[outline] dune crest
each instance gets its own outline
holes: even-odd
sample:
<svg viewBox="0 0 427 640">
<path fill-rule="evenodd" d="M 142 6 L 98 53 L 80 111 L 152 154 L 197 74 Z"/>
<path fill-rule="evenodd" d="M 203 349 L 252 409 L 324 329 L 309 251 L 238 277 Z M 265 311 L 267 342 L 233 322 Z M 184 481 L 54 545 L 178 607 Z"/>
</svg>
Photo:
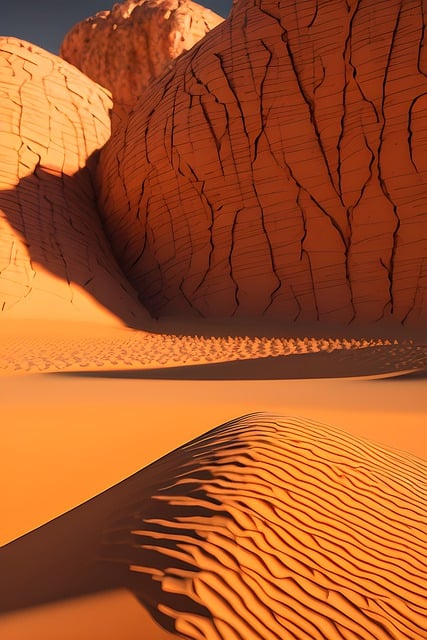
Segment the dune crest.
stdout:
<svg viewBox="0 0 427 640">
<path fill-rule="evenodd" d="M 286 418 L 268 414 L 251 414 L 231 421 L 191 441 L 96 498 L 3 548 L 0 558 L 5 576 L 15 569 L 2 600 L 5 610 L 25 605 L 25 598 L 48 600 L 73 588 L 75 593 L 124 585 L 133 592 L 164 628 L 190 639 L 222 640 L 241 637 L 263 640 L 280 640 L 284 638 L 420 640 L 424 634 L 427 611 L 426 584 L 427 467 L 425 461 L 403 452 L 386 448 L 336 429 L 300 418 Z M 27 573 L 27 587 L 13 593 L 21 572 Z M 39 573 L 42 564 L 48 560 L 52 574 L 48 579 Z"/>
<path fill-rule="evenodd" d="M 151 501 L 149 515 L 139 508 L 105 533 L 109 551 L 126 563 L 134 577 L 130 583 L 143 602 L 158 584 L 158 618 L 171 619 L 176 630 L 187 638 L 225 639 L 242 637 L 266 640 L 289 638 L 369 638 L 418 639 L 424 635 L 427 610 L 426 590 L 426 463 L 403 453 L 389 451 L 329 427 L 296 418 L 281 418 L 265 415 L 251 415 L 228 423 L 176 451 L 177 468 L 173 479 L 165 478 Z"/>
</svg>

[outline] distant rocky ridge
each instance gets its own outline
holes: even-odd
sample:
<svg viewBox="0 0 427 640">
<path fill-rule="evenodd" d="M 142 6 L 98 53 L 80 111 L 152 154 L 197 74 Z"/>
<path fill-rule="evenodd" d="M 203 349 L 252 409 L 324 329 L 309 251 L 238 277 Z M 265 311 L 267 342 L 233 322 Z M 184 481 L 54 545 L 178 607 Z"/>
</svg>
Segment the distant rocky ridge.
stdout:
<svg viewBox="0 0 427 640">
<path fill-rule="evenodd" d="M 191 0 L 127 0 L 114 4 L 110 11 L 103 11 L 75 25 L 65 36 L 60 49 L 60 56 L 77 67 L 86 75 L 112 92 L 115 114 L 124 119 L 138 98 L 154 79 L 168 69 L 175 58 L 189 49 L 213 28 L 222 22 L 223 18 Z"/>
</svg>

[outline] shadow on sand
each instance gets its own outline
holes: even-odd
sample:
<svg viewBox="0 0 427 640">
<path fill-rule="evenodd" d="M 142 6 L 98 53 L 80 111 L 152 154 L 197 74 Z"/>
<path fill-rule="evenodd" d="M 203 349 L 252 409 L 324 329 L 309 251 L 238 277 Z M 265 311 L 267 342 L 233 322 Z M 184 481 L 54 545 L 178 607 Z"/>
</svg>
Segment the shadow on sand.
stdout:
<svg viewBox="0 0 427 640">
<path fill-rule="evenodd" d="M 150 368 L 127 370 L 92 370 L 57 373 L 51 375 L 103 378 L 176 380 L 269 380 L 354 377 L 360 378 L 381 377 L 404 377 L 409 380 L 414 378 L 427 379 L 427 347 L 406 345 L 402 346 L 393 345 L 347 351 L 321 352 L 223 362 L 159 368 Z"/>
</svg>

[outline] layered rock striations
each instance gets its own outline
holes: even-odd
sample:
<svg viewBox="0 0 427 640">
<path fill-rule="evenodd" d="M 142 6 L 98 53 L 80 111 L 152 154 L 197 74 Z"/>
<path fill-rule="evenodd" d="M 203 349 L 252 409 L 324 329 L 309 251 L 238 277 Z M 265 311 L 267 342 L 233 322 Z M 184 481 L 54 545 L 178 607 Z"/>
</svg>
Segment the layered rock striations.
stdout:
<svg viewBox="0 0 427 640">
<path fill-rule="evenodd" d="M 111 11 L 103 11 L 75 25 L 65 37 L 60 49 L 60 55 L 83 71 L 86 75 L 112 92 L 114 103 L 114 111 L 119 117 L 124 118 L 143 91 L 154 79 L 169 68 L 173 60 L 183 52 L 188 50 L 208 32 L 224 20 L 220 16 L 190 0 L 125 0 L 125 2 L 114 4 Z"/>
<path fill-rule="evenodd" d="M 206 316 L 262 316 L 297 322 L 366 323 L 388 320 L 409 325 L 422 325 L 427 320 L 427 168 L 426 159 L 427 111 L 427 63 L 424 33 L 426 18 L 422 0 L 355 1 L 242 0 L 235 4 L 229 18 L 177 61 L 169 73 L 155 83 L 136 106 L 125 126 L 109 141 L 101 155 L 98 176 L 99 202 L 116 257 L 150 311 L 157 316 L 179 313 Z"/>
</svg>

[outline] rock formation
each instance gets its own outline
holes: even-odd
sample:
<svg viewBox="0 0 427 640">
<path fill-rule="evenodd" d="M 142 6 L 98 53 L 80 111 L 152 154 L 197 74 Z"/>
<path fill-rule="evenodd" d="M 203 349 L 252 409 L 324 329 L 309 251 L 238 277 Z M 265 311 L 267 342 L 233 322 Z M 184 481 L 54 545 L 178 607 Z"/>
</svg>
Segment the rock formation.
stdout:
<svg viewBox="0 0 427 640">
<path fill-rule="evenodd" d="M 427 471 L 425 462 L 411 455 L 387 449 L 333 428 L 302 419 L 255 414 L 226 423 L 176 450 L 101 495 L 0 550 L 0 565 L 3 578 L 0 602 L 3 611 L 60 597 L 120 585 L 130 588 L 163 627 L 191 640 L 227 640 L 242 638 L 255 640 L 320 639 L 420 640 L 424 635 L 427 612 L 426 500 Z"/>
<path fill-rule="evenodd" d="M 147 315 L 114 259 L 97 210 L 95 194 L 88 166 L 95 161 L 94 155 L 110 137 L 109 110 L 112 102 L 107 92 L 63 60 L 31 44 L 12 38 L 0 38 L 0 149 L 1 163 L 0 186 L 0 311 L 11 317 L 43 317 L 103 321 L 118 316 L 131 325 Z M 114 315 L 105 314 L 105 308 Z"/>
<path fill-rule="evenodd" d="M 144 305 L 155 315 L 242 316 L 279 319 L 282 323 L 367 324 L 383 320 L 423 328 L 427 319 L 427 69 L 424 0 L 237 0 L 230 17 L 174 63 L 169 72 L 154 82 L 110 139 L 110 94 L 70 64 L 32 45 L 12 38 L 0 38 L 0 316 L 96 320 L 118 318 L 135 327 L 148 319 Z M 0 611 L 5 611 L 99 590 L 126 586 L 165 628 L 191 640 L 371 639 L 418 640 L 426 635 L 426 464 L 421 460 L 304 419 L 255 414 L 229 422 L 170 453 L 127 480 L 0 550 Z M 426 343 L 332 339 L 201 338 L 182 336 L 107 333 L 73 340 L 58 323 L 53 348 L 41 349 L 34 330 L 0 354 L 0 368 L 22 371 L 76 369 L 108 364 L 113 368 L 238 361 L 287 356 L 361 355 L 351 371 L 361 374 L 426 369 Z M 128 2 L 73 30 L 64 43 L 64 55 L 80 41 L 82 69 L 92 46 L 85 31 L 117 34 L 117 42 L 143 15 L 145 35 L 160 21 L 168 33 L 159 39 L 174 50 L 182 6 L 189 12 L 192 2 Z M 113 47 L 107 37 L 106 54 L 94 40 L 97 59 L 120 80 L 118 114 L 122 116 L 133 101 L 129 87 L 139 80 L 107 63 Z M 155 67 L 153 39 L 146 58 Z"/>
<path fill-rule="evenodd" d="M 98 216 L 86 160 L 107 142 L 110 132 L 107 94 L 71 66 L 30 45 L 5 40 L 2 71 L 5 90 L 2 146 L 4 160 L 3 197 L 2 272 L 3 308 L 47 288 L 33 281 L 32 263 L 42 264 L 65 281 L 96 288 L 93 272 L 101 263 L 119 274 L 116 286 L 132 298 L 126 317 L 136 317 L 142 308 L 131 287 L 154 316 L 190 314 L 208 317 L 236 316 L 280 319 L 282 323 L 369 324 L 384 320 L 422 328 L 427 318 L 427 166 L 425 162 L 427 66 L 423 36 L 425 23 L 421 0 L 378 4 L 372 0 L 351 3 L 335 0 L 328 4 L 244 0 L 234 3 L 231 16 L 173 64 L 173 68 L 148 90 L 123 127 L 117 127 L 102 152 L 97 175 Z M 148 35 L 159 20 L 169 34 L 180 32 L 183 16 L 203 14 L 190 3 L 166 4 L 152 0 L 141 4 L 128 2 L 84 24 L 66 38 L 63 51 L 72 49 L 90 25 L 117 33 L 139 20 Z M 60 240 L 52 240 L 34 233 L 34 217 L 74 219 L 77 209 L 85 220 L 85 240 L 74 238 L 83 247 L 94 241 L 103 256 L 88 268 L 82 256 L 73 274 L 62 244 L 77 232 L 70 223 Z M 73 197 L 45 197 L 40 176 L 61 194 L 65 183 Z M 82 67 L 90 50 L 82 46 Z M 88 43 L 109 60 L 95 41 Z M 119 81 L 131 78 L 122 68 Z M 198 33 L 197 19 L 188 33 Z"/>
<path fill-rule="evenodd" d="M 112 92 L 114 103 L 114 112 L 123 119 L 133 106 L 135 101 L 152 81 L 169 67 L 172 61 L 183 52 L 188 50 L 210 30 L 224 20 L 220 16 L 190 0 L 126 0 L 123 2 L 114 4 L 111 11 L 103 11 L 75 25 L 65 37 L 60 49 L 60 55 L 69 62 L 73 64 L 89 77 Z"/>
<path fill-rule="evenodd" d="M 109 141 L 101 155 L 98 176 L 99 203 L 115 253 L 126 274 L 154 316 L 177 314 L 272 317 L 288 322 L 374 323 L 383 320 L 423 327 L 427 319 L 427 100 L 427 63 L 424 33 L 426 19 L 423 0 L 378 2 L 374 0 L 349 1 L 243 0 L 235 4 L 229 18 L 177 61 L 169 73 L 153 85 L 131 115 L 126 125 Z"/>
</svg>

